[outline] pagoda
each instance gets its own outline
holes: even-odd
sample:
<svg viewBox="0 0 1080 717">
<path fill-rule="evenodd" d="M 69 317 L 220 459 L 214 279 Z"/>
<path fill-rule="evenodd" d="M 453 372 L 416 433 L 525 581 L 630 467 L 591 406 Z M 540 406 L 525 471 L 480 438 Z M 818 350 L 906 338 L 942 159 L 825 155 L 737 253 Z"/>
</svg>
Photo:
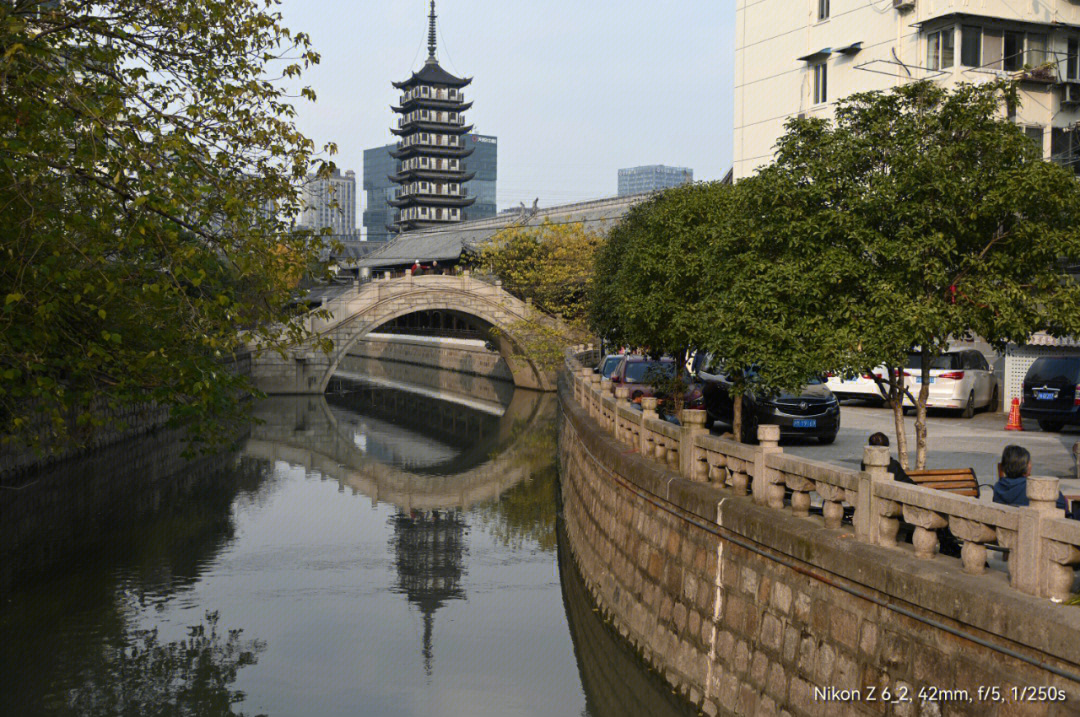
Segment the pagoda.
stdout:
<svg viewBox="0 0 1080 717">
<path fill-rule="evenodd" d="M 471 83 L 472 78 L 458 78 L 441 68 L 436 58 L 436 25 L 435 2 L 431 0 L 431 10 L 429 18 L 428 58 L 422 68 L 408 79 L 392 85 L 403 92 L 398 106 L 391 108 L 400 116 L 391 131 L 400 138 L 396 150 L 389 154 L 398 161 L 397 173 L 388 178 L 400 186 L 388 204 L 398 209 L 396 222 L 388 227 L 391 231 L 398 232 L 459 222 L 465 218 L 465 209 L 477 199 L 467 195 L 464 186 L 475 174 L 468 172 L 464 161 L 474 150 L 465 146 L 464 135 L 472 130 L 472 125 L 466 125 L 463 114 L 473 104 L 465 101 L 462 89 Z"/>
</svg>

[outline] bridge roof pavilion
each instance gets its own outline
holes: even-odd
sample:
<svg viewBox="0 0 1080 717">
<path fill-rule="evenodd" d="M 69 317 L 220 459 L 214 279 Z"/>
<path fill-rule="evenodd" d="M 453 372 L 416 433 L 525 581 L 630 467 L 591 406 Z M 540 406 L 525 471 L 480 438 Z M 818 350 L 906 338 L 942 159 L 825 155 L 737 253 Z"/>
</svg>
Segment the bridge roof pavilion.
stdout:
<svg viewBox="0 0 1080 717">
<path fill-rule="evenodd" d="M 540 226 L 545 220 L 554 223 L 583 222 L 586 228 L 606 232 L 626 214 L 632 206 L 650 197 L 652 193 L 638 194 L 536 209 L 502 213 L 494 217 L 456 223 L 441 227 L 402 233 L 384 246 L 357 260 L 352 266 L 369 268 L 373 270 L 403 268 L 418 260 L 424 265 L 434 261 L 449 265 L 459 260 L 463 252 L 482 246 L 501 230 L 514 225 Z"/>
</svg>

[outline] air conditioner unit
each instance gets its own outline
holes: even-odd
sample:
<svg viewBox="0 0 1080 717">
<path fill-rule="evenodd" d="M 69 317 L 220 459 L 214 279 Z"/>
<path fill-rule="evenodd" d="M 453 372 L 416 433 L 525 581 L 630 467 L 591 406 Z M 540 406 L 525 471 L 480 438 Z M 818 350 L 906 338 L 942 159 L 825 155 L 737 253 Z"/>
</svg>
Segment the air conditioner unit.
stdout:
<svg viewBox="0 0 1080 717">
<path fill-rule="evenodd" d="M 893 7 L 898 10 L 902 10 L 903 11 L 913 9 L 915 4 L 915 0 L 893 0 Z"/>
<path fill-rule="evenodd" d="M 1075 105 L 1080 104 L 1080 83 L 1074 82 L 1068 82 L 1063 85 L 1064 91 L 1062 102 L 1063 105 Z"/>
</svg>

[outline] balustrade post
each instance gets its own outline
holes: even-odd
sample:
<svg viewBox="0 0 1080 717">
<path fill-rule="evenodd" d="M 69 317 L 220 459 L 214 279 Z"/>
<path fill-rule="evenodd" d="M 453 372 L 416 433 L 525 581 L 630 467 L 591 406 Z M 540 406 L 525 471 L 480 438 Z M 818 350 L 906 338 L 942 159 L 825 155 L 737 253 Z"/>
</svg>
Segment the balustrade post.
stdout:
<svg viewBox="0 0 1080 717">
<path fill-rule="evenodd" d="M 780 434 L 779 426 L 774 424 L 758 425 L 757 432 L 759 446 L 755 453 L 754 466 L 751 489 L 754 502 L 763 505 L 768 504 L 774 507 L 782 507 L 784 490 L 777 472 L 770 469 L 766 466 L 766 456 L 773 453 L 781 453 L 782 449 L 778 445 Z"/>
<path fill-rule="evenodd" d="M 1018 544 L 1022 558 L 1032 557 L 1034 571 L 1026 571 L 1021 566 L 1021 573 L 1028 579 L 1034 578 L 1037 590 L 1035 594 L 1045 597 L 1060 597 L 1062 591 L 1060 569 L 1069 567 L 1060 565 L 1052 559 L 1051 541 L 1044 538 L 1043 526 L 1053 519 L 1065 517 L 1065 510 L 1056 507 L 1056 501 L 1060 493 L 1059 478 L 1028 476 L 1026 489 L 1029 505 L 1023 512 L 1033 514 L 1034 518 L 1029 524 L 1032 529 L 1031 533 L 1018 533 Z M 1071 587 L 1071 569 L 1069 569 L 1069 587 Z M 1068 594 L 1067 587 L 1064 594 Z"/>
<path fill-rule="evenodd" d="M 619 386 L 615 388 L 615 406 L 613 412 L 613 434 L 616 440 L 624 440 L 621 429 L 622 425 L 620 418 L 619 411 L 619 407 L 629 407 L 629 397 L 630 389 L 626 386 Z"/>
<path fill-rule="evenodd" d="M 863 460 L 866 470 L 859 473 L 859 487 L 854 499 L 855 511 L 853 522 L 856 538 L 862 541 L 892 547 L 896 547 L 896 534 L 899 527 L 898 519 L 900 508 L 895 502 L 879 498 L 875 489 L 875 484 L 893 480 L 893 476 L 887 470 L 890 460 L 889 448 L 882 446 L 866 446 Z"/>
<path fill-rule="evenodd" d="M 575 397 L 580 407 L 586 407 L 586 392 L 590 383 L 591 376 L 595 375 L 591 369 L 585 368 L 580 368 L 578 372 L 578 379 L 575 383 Z"/>
<path fill-rule="evenodd" d="M 696 446 L 697 438 L 708 433 L 705 425 L 707 418 L 706 410 L 701 409 L 689 409 L 683 408 L 680 413 L 680 424 L 681 422 L 679 457 L 679 469 L 682 476 L 691 480 L 704 481 L 704 472 L 700 467 L 703 457 Z"/>
<path fill-rule="evenodd" d="M 657 412 L 658 398 L 654 397 L 642 397 L 641 401 L 642 411 L 640 425 L 640 430 L 639 451 L 641 455 L 648 457 L 652 457 L 654 453 L 655 442 L 646 424 L 647 419 L 660 419 Z"/>
<path fill-rule="evenodd" d="M 596 373 L 589 377 L 588 400 L 588 408 L 590 416 L 599 421 L 600 411 L 600 406 L 599 401 L 602 394 L 601 385 L 602 377 Z"/>
</svg>

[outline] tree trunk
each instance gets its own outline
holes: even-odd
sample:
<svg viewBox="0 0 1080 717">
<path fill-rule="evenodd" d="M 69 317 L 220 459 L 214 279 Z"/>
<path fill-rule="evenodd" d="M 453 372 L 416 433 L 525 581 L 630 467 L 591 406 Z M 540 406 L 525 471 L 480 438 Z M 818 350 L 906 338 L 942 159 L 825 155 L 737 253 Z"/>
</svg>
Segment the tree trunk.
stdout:
<svg viewBox="0 0 1080 717">
<path fill-rule="evenodd" d="M 927 447 L 926 408 L 929 391 L 929 350 L 924 346 L 921 351 L 921 385 L 916 406 L 916 419 L 915 423 L 916 443 L 916 470 L 925 470 Z"/>
<path fill-rule="evenodd" d="M 742 442 L 742 432 L 743 414 L 742 395 L 732 395 L 733 407 L 732 431 L 735 441 Z"/>
<path fill-rule="evenodd" d="M 903 369 L 898 367 L 888 367 L 889 375 L 889 401 L 893 411 L 896 439 L 897 454 L 898 460 L 905 472 L 909 467 L 909 458 L 903 411 Z"/>
</svg>

